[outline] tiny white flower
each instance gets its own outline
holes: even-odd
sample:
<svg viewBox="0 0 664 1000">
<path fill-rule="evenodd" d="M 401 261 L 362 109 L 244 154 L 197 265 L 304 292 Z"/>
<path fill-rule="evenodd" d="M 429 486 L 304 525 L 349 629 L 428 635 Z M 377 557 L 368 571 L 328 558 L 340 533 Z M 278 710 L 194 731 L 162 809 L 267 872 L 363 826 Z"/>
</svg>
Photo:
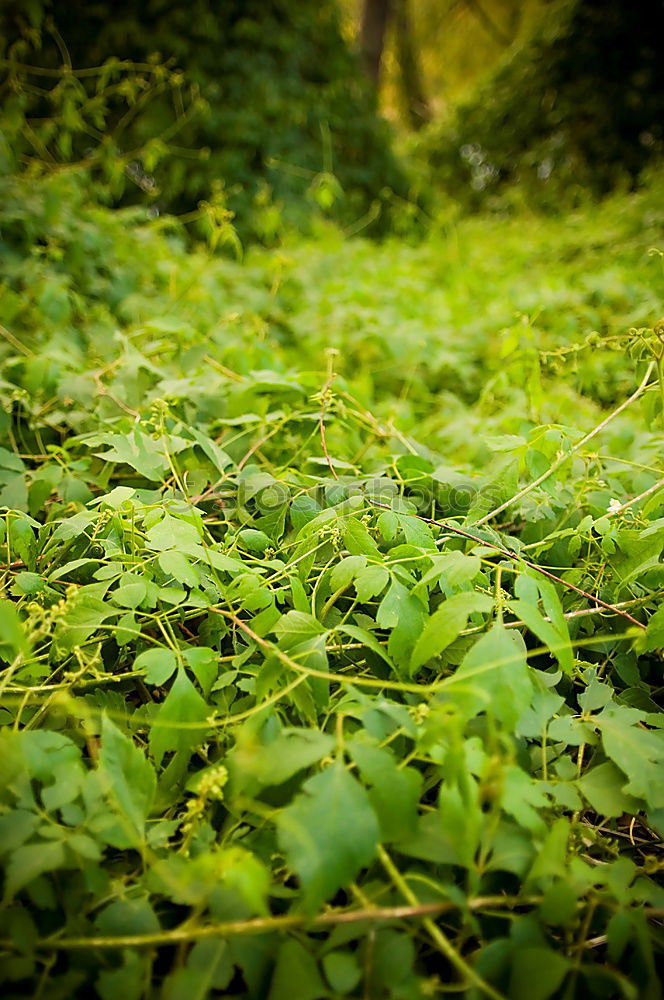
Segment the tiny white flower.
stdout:
<svg viewBox="0 0 664 1000">
<path fill-rule="evenodd" d="M 613 514 L 617 513 L 620 509 L 622 505 L 620 501 L 614 498 L 611 498 L 608 505 L 607 510 L 608 514 Z"/>
</svg>

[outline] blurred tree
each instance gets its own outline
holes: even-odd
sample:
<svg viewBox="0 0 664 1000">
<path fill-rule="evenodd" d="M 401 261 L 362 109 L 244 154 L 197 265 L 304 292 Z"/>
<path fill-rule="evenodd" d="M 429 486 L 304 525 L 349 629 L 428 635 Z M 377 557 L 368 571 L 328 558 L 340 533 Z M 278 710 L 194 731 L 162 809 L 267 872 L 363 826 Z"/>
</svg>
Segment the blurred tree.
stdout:
<svg viewBox="0 0 664 1000">
<path fill-rule="evenodd" d="M 478 19 L 488 33 L 496 40 L 499 45 L 506 46 L 510 44 L 513 39 L 502 28 L 487 12 L 484 6 L 477 0 L 464 0 L 467 6 Z"/>
<path fill-rule="evenodd" d="M 153 196 L 169 211 L 188 212 L 214 192 L 236 213 L 240 231 L 269 241 L 283 224 L 305 227 L 314 207 L 350 226 L 373 225 L 375 231 L 403 218 L 402 200 L 408 197 L 408 183 L 391 150 L 389 128 L 376 112 L 375 94 L 341 33 L 335 0 L 110 0 L 31 0 L 0 0 L 0 31 L 8 53 L 15 38 L 29 37 L 34 49 L 24 61 L 51 68 L 96 66 L 112 58 L 142 62 L 163 62 L 184 71 L 183 80 L 196 84 L 203 100 L 186 115 L 171 90 L 138 97 L 130 111 L 120 106 L 111 124 L 124 149 L 143 149 L 135 173 L 154 177 Z M 44 103 L 32 81 L 22 94 L 29 112 Z M 38 32 L 48 21 L 45 14 L 53 19 L 55 30 Z M 81 136 L 81 146 L 91 139 Z"/>
<path fill-rule="evenodd" d="M 420 150 L 432 165 L 438 181 L 468 204 L 482 204 L 488 195 L 515 181 L 553 207 L 582 186 L 598 192 L 606 191 L 622 179 L 633 180 L 650 159 L 664 151 L 664 66 L 659 39 L 664 38 L 664 1 L 646 0 L 628 4 L 614 0 L 557 0 L 524 46 L 513 47 L 495 72 L 479 88 L 473 97 L 457 107 L 450 119 L 432 129 L 420 145 Z"/>
<path fill-rule="evenodd" d="M 431 114 L 426 98 L 419 63 L 418 47 L 413 35 L 409 6 L 409 0 L 363 0 L 360 21 L 359 42 L 364 68 L 373 85 L 378 89 L 380 82 L 382 60 L 388 28 L 392 25 L 399 68 L 399 88 L 405 117 L 410 126 L 417 129 L 430 120 Z"/>
<path fill-rule="evenodd" d="M 379 82 L 381 63 L 385 40 L 385 36 L 390 12 L 390 0 L 363 0 L 360 30 L 360 49 L 365 69 L 367 74 L 377 88 Z"/>
<path fill-rule="evenodd" d="M 394 7 L 394 26 L 396 50 L 400 73 L 399 79 L 403 105 L 406 119 L 412 128 L 419 129 L 431 120 L 431 111 L 425 93 L 417 45 L 413 32 L 409 0 L 392 0 Z"/>
<path fill-rule="evenodd" d="M 471 91 L 478 81 L 490 72 L 509 46 L 521 44 L 551 0 L 386 0 L 338 0 L 348 37 L 358 42 L 366 72 L 379 88 L 381 106 L 388 117 L 401 120 L 408 128 L 418 129 L 429 120 L 435 118 Z M 369 59 L 369 38 L 380 39 Z M 380 25 L 380 31 L 372 31 L 369 27 Z"/>
</svg>

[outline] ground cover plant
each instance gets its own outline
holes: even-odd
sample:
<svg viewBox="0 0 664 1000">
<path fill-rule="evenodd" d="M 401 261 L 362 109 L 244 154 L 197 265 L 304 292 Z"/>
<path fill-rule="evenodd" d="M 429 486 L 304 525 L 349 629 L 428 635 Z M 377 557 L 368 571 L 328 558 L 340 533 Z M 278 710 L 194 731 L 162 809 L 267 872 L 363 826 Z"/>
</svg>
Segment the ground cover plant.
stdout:
<svg viewBox="0 0 664 1000">
<path fill-rule="evenodd" d="M 0 852 L 3 864 L 0 973 L 5 997 L 66 997 L 417 998 L 453 992 L 468 998 L 658 998 L 662 944 L 661 833 L 664 823 L 662 696 L 664 497 L 662 454 L 662 179 L 561 219 L 481 217 L 438 225 L 415 247 L 392 238 L 379 247 L 322 226 L 316 238 L 230 260 L 190 246 L 175 220 L 99 207 L 76 171 L 60 170 L 38 178 L 2 178 L 0 537 L 4 595 L 0 603 Z"/>
</svg>

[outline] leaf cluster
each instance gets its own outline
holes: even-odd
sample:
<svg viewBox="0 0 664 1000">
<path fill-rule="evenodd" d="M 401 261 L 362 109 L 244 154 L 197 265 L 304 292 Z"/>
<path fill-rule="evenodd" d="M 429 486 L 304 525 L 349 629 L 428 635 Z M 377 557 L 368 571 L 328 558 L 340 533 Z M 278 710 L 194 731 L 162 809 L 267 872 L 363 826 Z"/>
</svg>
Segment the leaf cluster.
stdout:
<svg viewBox="0 0 664 1000">
<path fill-rule="evenodd" d="M 2 207 L 0 519 L 0 735 L 1 975 L 5 996 L 182 997 L 417 998 L 453 989 L 468 997 L 658 997 L 663 899 L 659 883 L 664 800 L 661 692 L 664 520 L 660 386 L 633 343 L 655 343 L 661 260 L 647 253 L 662 222 L 658 185 L 569 222 L 471 220 L 417 248 L 341 241 L 295 244 L 278 255 L 254 250 L 240 263 L 185 249 L 177 223 L 91 204 L 79 177 L 63 172 L 34 183 L 8 177 Z M 625 335 L 626 324 L 652 333 Z"/>
</svg>

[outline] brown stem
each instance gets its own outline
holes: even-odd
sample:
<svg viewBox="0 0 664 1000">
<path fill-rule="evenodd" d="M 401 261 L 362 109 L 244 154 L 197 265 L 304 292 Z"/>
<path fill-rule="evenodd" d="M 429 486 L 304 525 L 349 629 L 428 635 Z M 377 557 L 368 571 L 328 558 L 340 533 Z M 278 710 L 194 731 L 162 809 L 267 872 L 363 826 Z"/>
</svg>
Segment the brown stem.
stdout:
<svg viewBox="0 0 664 1000">
<path fill-rule="evenodd" d="M 518 562 L 539 573 L 554 582 L 593 602 L 600 607 L 624 618 L 641 629 L 646 629 L 644 625 L 618 606 L 610 604 L 596 596 L 559 577 L 533 562 L 493 542 L 487 541 L 448 522 L 444 522 L 414 514 L 413 516 L 422 521 L 493 549 L 512 561 Z M 368 499 L 374 506 L 388 510 L 393 510 L 389 505 Z"/>
</svg>

